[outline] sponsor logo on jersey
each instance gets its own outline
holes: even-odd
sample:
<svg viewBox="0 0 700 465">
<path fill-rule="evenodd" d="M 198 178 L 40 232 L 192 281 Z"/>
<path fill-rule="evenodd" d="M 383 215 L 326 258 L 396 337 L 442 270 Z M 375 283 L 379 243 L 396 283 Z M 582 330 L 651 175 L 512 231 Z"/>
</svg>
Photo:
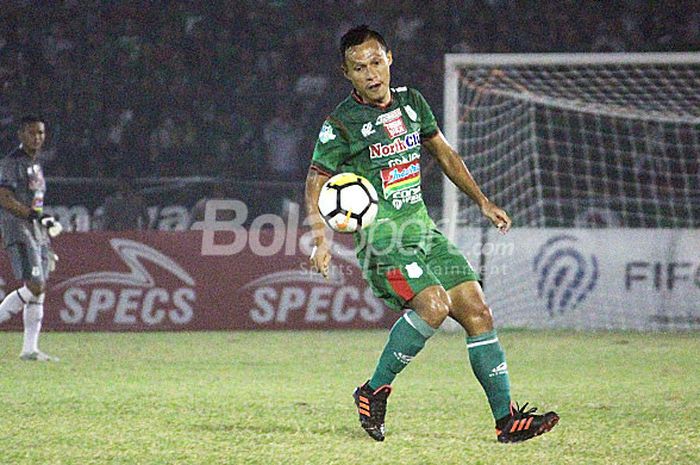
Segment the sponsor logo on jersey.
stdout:
<svg viewBox="0 0 700 465">
<path fill-rule="evenodd" d="M 33 191 L 40 190 L 44 191 L 46 186 L 42 168 L 39 164 L 34 164 L 34 165 L 27 167 L 28 183 L 29 189 Z"/>
<path fill-rule="evenodd" d="M 31 208 L 39 212 L 42 211 L 44 203 L 44 193 L 46 189 L 46 185 L 45 180 L 41 166 L 38 164 L 34 164 L 27 167 L 28 185 L 29 190 L 33 192 L 33 198 L 31 204 Z"/>
<path fill-rule="evenodd" d="M 396 119 L 389 121 L 384 124 L 384 128 L 389 137 L 392 139 L 406 134 L 407 130 L 406 126 L 403 120 L 402 116 L 398 116 Z"/>
<path fill-rule="evenodd" d="M 381 171 L 382 182 L 385 199 L 391 198 L 389 197 L 398 191 L 414 187 L 419 186 L 421 181 L 419 159 L 415 161 L 393 167 L 383 168 Z"/>
<path fill-rule="evenodd" d="M 401 209 L 405 205 L 414 204 L 418 203 L 422 201 L 422 197 L 421 188 L 419 184 L 414 187 L 408 188 L 395 192 L 391 201 L 393 207 L 397 210 Z"/>
<path fill-rule="evenodd" d="M 371 121 L 364 124 L 361 130 L 362 135 L 366 138 L 370 135 L 375 133 L 376 132 L 374 128 L 373 129 L 373 124 Z"/>
<path fill-rule="evenodd" d="M 336 138 L 336 136 L 333 131 L 333 128 L 327 120 L 323 125 L 320 132 L 318 137 L 320 142 L 324 144 Z"/>
<path fill-rule="evenodd" d="M 388 167 L 392 167 L 411 162 L 420 158 L 420 152 L 413 152 L 415 153 L 406 154 L 386 161 Z"/>
<path fill-rule="evenodd" d="M 391 156 L 397 154 L 402 153 L 410 149 L 420 146 L 420 132 L 414 132 L 409 134 L 408 134 L 402 138 L 394 140 L 389 144 L 384 144 L 378 143 L 370 145 L 370 158 L 373 159 Z"/>
<path fill-rule="evenodd" d="M 375 125 L 382 125 L 401 117 L 401 111 L 398 107 L 397 109 L 390 111 L 392 112 L 385 113 L 379 116 L 376 120 Z"/>
</svg>

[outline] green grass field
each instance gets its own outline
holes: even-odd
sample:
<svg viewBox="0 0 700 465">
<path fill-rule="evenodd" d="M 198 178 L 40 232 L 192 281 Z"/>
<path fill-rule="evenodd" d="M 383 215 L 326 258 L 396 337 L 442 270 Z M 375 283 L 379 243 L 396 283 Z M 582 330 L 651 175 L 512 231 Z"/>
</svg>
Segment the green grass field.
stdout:
<svg viewBox="0 0 700 465">
<path fill-rule="evenodd" d="M 388 434 L 385 443 L 375 443 L 360 429 L 351 397 L 352 388 L 369 376 L 386 336 L 384 331 L 353 332 L 290 332 L 87 334 L 47 333 L 41 339 L 45 351 L 62 357 L 56 364 L 20 362 L 17 357 L 22 335 L 0 332 L 0 463 L 9 465 L 90 464 L 402 464 L 621 464 L 700 464 L 700 335 L 500 331 L 508 355 L 514 398 L 560 412 L 561 422 L 551 433 L 517 445 L 497 444 L 486 400 L 468 365 L 464 340 L 460 335 L 438 334 L 395 382 L 387 417 Z"/>
</svg>

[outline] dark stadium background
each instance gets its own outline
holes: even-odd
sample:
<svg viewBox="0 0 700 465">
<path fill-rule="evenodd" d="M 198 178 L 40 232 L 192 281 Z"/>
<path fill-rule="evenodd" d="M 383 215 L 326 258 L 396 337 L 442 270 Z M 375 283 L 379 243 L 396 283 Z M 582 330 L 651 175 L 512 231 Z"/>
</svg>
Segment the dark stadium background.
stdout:
<svg viewBox="0 0 700 465">
<path fill-rule="evenodd" d="M 440 0 L 428 2 L 317 1 L 147 2 L 85 1 L 40 2 L 5 0 L 0 11 L 0 149 L 5 154 L 13 147 L 17 120 L 24 113 L 39 113 L 47 119 L 49 138 L 43 155 L 49 180 L 48 204 L 83 205 L 89 214 L 72 227 L 79 230 L 105 228 L 100 208 L 115 188 L 114 179 L 128 178 L 151 207 L 173 202 L 189 211 L 200 198 L 221 194 L 246 201 L 253 217 L 264 212 L 284 212 L 289 200 L 299 202 L 305 172 L 316 135 L 325 115 L 348 93 L 348 84 L 339 72 L 338 37 L 355 23 L 366 23 L 383 32 L 394 51 L 393 85 L 413 85 L 426 96 L 440 122 L 442 118 L 443 52 L 618 52 L 696 50 L 700 47 L 700 13 L 693 1 L 467 1 Z M 425 197 L 432 211 L 439 214 L 441 183 L 437 168 L 425 162 Z M 275 161 L 268 140 L 287 141 L 286 157 Z M 150 227 L 172 228 L 153 219 Z M 263 202 L 257 194 L 262 187 L 268 193 Z"/>
</svg>

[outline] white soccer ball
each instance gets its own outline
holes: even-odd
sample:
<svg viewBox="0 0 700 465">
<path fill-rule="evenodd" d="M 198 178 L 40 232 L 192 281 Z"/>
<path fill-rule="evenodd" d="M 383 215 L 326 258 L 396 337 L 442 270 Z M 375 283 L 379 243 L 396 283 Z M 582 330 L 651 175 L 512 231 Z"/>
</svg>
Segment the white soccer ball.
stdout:
<svg viewBox="0 0 700 465">
<path fill-rule="evenodd" d="M 374 222 L 378 211 L 378 199 L 377 192 L 369 181 L 363 177 L 350 172 L 338 174 L 330 178 L 323 186 L 320 193 L 318 204 L 319 210 L 326 224 L 335 231 L 342 233 L 351 233 L 367 227 Z"/>
</svg>

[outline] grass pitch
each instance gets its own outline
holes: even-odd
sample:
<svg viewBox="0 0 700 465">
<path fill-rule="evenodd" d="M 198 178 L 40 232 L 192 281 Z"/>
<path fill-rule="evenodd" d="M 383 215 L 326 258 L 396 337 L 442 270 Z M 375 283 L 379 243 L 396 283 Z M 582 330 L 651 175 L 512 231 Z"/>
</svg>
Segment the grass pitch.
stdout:
<svg viewBox="0 0 700 465">
<path fill-rule="evenodd" d="M 0 332 L 0 463 L 16 465 L 89 464 L 364 464 L 607 464 L 700 464 L 700 335 L 500 331 L 508 355 L 514 398 L 560 413 L 560 423 L 551 433 L 517 445 L 496 444 L 492 420 L 483 394 L 468 365 L 464 340 L 460 335 L 438 334 L 397 380 L 389 404 L 386 442 L 374 443 L 360 428 L 350 393 L 369 376 L 387 335 L 384 331 L 353 332 L 289 332 L 86 334 L 49 333 L 42 336 L 42 347 L 62 360 L 57 364 L 21 362 L 17 357 L 22 335 Z"/>
</svg>

